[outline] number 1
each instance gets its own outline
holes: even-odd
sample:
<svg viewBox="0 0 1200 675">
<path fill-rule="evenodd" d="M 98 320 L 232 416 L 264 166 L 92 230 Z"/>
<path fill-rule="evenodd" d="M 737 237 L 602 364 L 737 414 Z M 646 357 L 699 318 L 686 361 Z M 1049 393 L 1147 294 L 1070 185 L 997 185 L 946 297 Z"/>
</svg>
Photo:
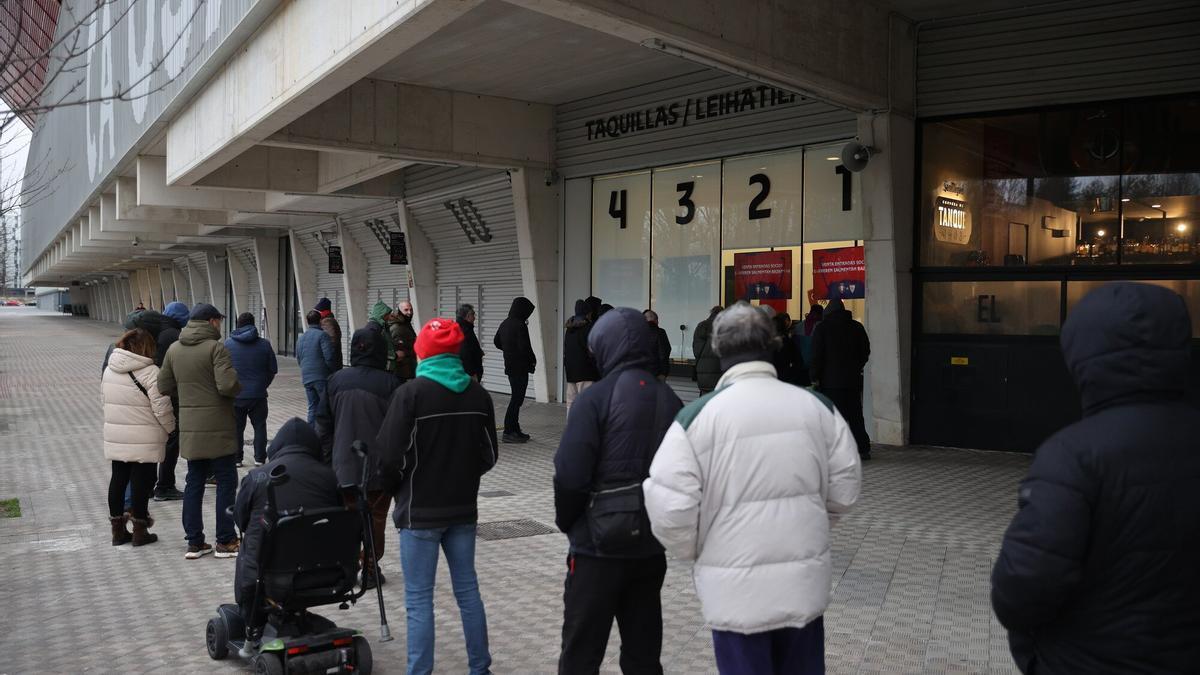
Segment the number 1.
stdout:
<svg viewBox="0 0 1200 675">
<path fill-rule="evenodd" d="M 840 164 L 835 169 L 835 173 L 842 176 L 842 211 L 851 211 L 852 184 L 852 173 L 844 166 Z"/>
</svg>

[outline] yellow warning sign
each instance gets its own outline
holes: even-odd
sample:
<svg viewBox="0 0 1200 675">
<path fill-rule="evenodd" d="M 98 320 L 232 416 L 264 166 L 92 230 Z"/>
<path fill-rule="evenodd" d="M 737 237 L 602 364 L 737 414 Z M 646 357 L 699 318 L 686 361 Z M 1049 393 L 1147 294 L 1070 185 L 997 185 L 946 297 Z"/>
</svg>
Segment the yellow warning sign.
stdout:
<svg viewBox="0 0 1200 675">
<path fill-rule="evenodd" d="M 950 361 L 951 365 L 958 366 L 965 366 L 969 365 L 969 357 L 951 357 Z"/>
</svg>

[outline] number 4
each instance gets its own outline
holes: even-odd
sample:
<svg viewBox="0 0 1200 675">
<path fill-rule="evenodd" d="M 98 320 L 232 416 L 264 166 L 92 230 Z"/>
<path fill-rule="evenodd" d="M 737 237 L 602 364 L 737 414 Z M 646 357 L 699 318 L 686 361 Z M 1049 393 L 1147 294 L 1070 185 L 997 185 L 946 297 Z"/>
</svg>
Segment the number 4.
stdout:
<svg viewBox="0 0 1200 675">
<path fill-rule="evenodd" d="M 610 216 L 618 220 L 620 229 L 627 229 L 627 190 L 623 189 L 611 191 L 608 212 Z"/>
</svg>

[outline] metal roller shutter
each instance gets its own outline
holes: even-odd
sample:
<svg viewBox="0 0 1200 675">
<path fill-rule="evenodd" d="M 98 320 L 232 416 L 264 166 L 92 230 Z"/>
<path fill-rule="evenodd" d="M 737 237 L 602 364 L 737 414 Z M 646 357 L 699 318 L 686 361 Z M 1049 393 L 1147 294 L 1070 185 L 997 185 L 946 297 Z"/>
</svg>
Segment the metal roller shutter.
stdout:
<svg viewBox="0 0 1200 675">
<path fill-rule="evenodd" d="M 191 304 L 191 293 L 190 280 L 188 272 L 188 259 L 185 257 L 173 260 L 173 265 L 179 284 L 176 289 L 176 293 L 180 302 Z"/>
<path fill-rule="evenodd" d="M 480 169 L 463 169 L 424 167 L 407 172 L 405 181 L 408 206 L 414 219 L 429 240 L 435 252 L 438 307 L 438 315 L 453 317 L 458 305 L 465 302 L 476 306 L 476 332 L 485 353 L 483 385 L 489 390 L 507 394 L 510 390 L 503 369 L 503 356 L 492 344 L 496 329 L 506 317 L 513 298 L 523 294 L 511 184 L 507 173 Z M 459 220 L 446 204 L 457 202 L 466 198 L 478 213 L 492 236 L 486 243 L 478 238 L 472 244 Z M 532 385 L 526 393 L 532 396 Z"/>
<path fill-rule="evenodd" d="M 255 317 L 256 325 L 263 326 L 265 319 L 263 307 L 260 281 L 258 277 L 257 262 L 253 249 L 253 242 L 249 242 L 231 245 L 228 250 L 231 257 L 231 264 L 240 264 L 245 271 L 247 278 L 247 305 L 245 309 L 239 307 L 237 312 L 247 311 Z"/>
<path fill-rule="evenodd" d="M 193 253 L 188 256 L 188 265 L 192 282 L 196 284 L 196 287 L 192 289 L 195 303 L 212 303 L 209 287 L 207 273 L 207 263 L 206 254 L 202 252 Z"/>
<path fill-rule="evenodd" d="M 932 23 L 920 27 L 917 36 L 917 109 L 921 117 L 1200 91 L 1200 4 L 1192 0 L 1143 0 L 1138 2 L 1094 0 L 1025 7 L 1010 13 Z"/>
<path fill-rule="evenodd" d="M 342 217 L 343 224 L 366 258 L 368 266 L 368 305 L 381 300 L 394 310 L 400 302 L 408 299 L 407 265 L 391 265 L 387 233 L 401 231 L 395 202 L 389 202 L 385 205 L 354 213 Z"/>
<path fill-rule="evenodd" d="M 317 278 L 317 297 L 328 297 L 332 302 L 334 313 L 342 329 L 343 341 L 343 360 L 348 363 L 350 338 L 355 328 L 350 325 L 342 275 L 328 274 L 328 256 L 320 238 L 322 232 L 332 232 L 336 229 L 333 221 L 296 229 L 293 232 L 313 262 Z M 305 314 L 313 308 L 307 307 L 302 309 Z"/>
</svg>

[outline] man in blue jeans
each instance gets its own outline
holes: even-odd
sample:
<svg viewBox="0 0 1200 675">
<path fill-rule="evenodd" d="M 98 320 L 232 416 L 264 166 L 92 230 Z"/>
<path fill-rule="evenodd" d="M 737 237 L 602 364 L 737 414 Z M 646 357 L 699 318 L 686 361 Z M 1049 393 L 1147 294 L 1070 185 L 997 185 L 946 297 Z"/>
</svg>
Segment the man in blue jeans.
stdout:
<svg viewBox="0 0 1200 675">
<path fill-rule="evenodd" d="M 317 310 L 311 310 L 306 315 L 307 330 L 299 339 L 296 346 L 296 359 L 301 371 L 301 375 L 307 398 L 307 420 L 311 425 L 314 421 L 320 404 L 325 394 L 327 379 L 335 368 L 335 354 L 333 342 L 320 327 L 321 315 Z"/>
<path fill-rule="evenodd" d="M 180 455 L 188 461 L 182 518 L 188 545 L 185 559 L 197 559 L 211 552 L 220 559 L 237 557 L 239 544 L 228 509 L 233 503 L 236 489 L 234 401 L 242 389 L 228 351 L 220 340 L 220 325 L 224 317 L 213 305 L 202 303 L 195 306 L 177 342 L 168 349 L 159 373 L 158 386 L 161 393 L 179 398 Z M 216 502 L 217 544 L 215 549 L 205 541 L 202 513 L 205 479 L 209 474 L 215 478 L 217 489 Z"/>
<path fill-rule="evenodd" d="M 418 335 L 413 349 L 419 360 L 415 378 L 394 392 L 375 442 L 384 487 L 395 493 L 394 523 L 399 530 L 407 616 L 408 675 L 428 675 L 434 668 L 434 635 L 433 594 L 439 549 L 445 553 L 463 627 L 471 675 L 490 674 L 491 657 L 488 645 L 487 623 L 474 566 L 478 493 L 481 477 L 497 460 L 494 410 L 490 395 L 464 371 L 459 353 L 464 333 L 452 317 L 430 320 Z M 420 465 L 420 472 L 405 469 Z"/>
<path fill-rule="evenodd" d="M 267 434 L 266 421 L 268 412 L 267 391 L 277 373 L 277 359 L 271 343 L 258 334 L 253 314 L 243 313 L 237 317 L 236 328 L 225 342 L 242 387 L 234 406 L 237 436 L 236 463 L 239 467 L 243 465 L 244 452 L 243 448 L 246 423 L 248 417 L 253 429 L 253 456 L 255 465 L 263 465 L 266 461 Z"/>
</svg>

